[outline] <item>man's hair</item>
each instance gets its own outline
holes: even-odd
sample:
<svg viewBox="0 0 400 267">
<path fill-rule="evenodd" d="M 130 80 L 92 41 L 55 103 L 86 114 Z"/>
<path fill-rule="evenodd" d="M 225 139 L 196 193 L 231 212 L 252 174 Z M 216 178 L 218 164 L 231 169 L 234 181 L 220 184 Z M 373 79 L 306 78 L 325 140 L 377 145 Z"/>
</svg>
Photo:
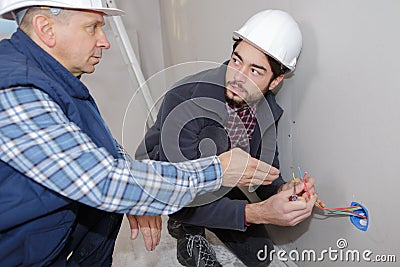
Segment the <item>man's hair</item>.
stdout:
<svg viewBox="0 0 400 267">
<path fill-rule="evenodd" d="M 287 73 L 289 70 L 289 69 L 277 61 L 277 60 L 265 53 L 264 53 L 271 67 L 271 68 L 273 75 L 271 81 L 278 77 L 279 75 Z M 234 41 L 232 53 L 234 52 L 236 48 L 243 39 L 234 37 L 233 40 Z"/>
<path fill-rule="evenodd" d="M 43 14 L 51 18 L 60 20 L 58 19 L 64 18 L 69 14 L 68 10 L 62 9 L 61 8 L 60 13 L 56 14 L 54 14 L 48 9 L 43 9 L 39 7 L 29 7 L 27 11 L 22 20 L 20 25 L 19 26 L 23 31 L 29 35 L 29 34 L 32 30 L 32 23 L 31 23 L 34 16 L 38 14 Z"/>
</svg>

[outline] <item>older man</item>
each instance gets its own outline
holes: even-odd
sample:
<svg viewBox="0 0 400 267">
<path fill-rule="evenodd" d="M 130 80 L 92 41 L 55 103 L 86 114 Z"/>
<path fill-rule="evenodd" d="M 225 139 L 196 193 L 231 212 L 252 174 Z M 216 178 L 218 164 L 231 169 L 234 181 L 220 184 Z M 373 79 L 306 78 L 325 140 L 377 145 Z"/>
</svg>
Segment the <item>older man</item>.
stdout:
<svg viewBox="0 0 400 267">
<path fill-rule="evenodd" d="M 122 15 L 123 11 L 107 7 L 99 0 L 38 0 L 34 1 L 2 0 L 0 4 L 0 14 L 3 18 L 16 20 L 19 25 L 17 32 L 9 39 L 1 41 L 0 46 L 0 223 L 0 261 L 2 266 L 110 266 L 115 239 L 124 213 L 151 216 L 175 212 L 190 202 L 198 194 L 217 190 L 221 185 L 249 184 L 253 176 L 267 184 L 278 176 L 279 171 L 267 164 L 259 162 L 241 150 L 233 150 L 221 156 L 177 164 L 131 160 L 124 150 L 113 138 L 99 113 L 94 100 L 86 87 L 80 80 L 81 75 L 94 72 L 96 64 L 100 62 L 103 51 L 111 46 L 102 29 L 105 15 Z M 249 165 L 238 164 L 234 166 L 228 162 L 235 159 L 239 162 L 249 161 Z M 136 217 L 132 216 L 130 220 L 136 222 Z"/>
</svg>

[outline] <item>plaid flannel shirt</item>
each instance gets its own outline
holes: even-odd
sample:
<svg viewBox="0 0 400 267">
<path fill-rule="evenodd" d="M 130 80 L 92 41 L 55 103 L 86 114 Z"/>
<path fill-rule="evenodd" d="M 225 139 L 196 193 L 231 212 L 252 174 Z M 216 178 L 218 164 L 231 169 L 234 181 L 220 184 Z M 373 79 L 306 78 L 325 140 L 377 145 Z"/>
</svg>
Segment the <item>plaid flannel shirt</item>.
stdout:
<svg viewBox="0 0 400 267">
<path fill-rule="evenodd" d="M 222 172 L 218 158 L 216 156 L 177 164 L 147 160 L 139 161 L 132 160 L 119 145 L 119 153 L 123 156 L 118 159 L 113 158 L 104 148 L 97 147 L 86 134 L 66 117 L 59 106 L 45 93 L 37 89 L 20 87 L 0 90 L 0 159 L 22 173 L 27 177 L 60 194 L 74 200 L 106 211 L 142 215 L 152 215 L 169 214 L 175 212 L 193 200 L 196 195 L 220 189 Z"/>
<path fill-rule="evenodd" d="M 252 107 L 248 106 L 244 107 L 236 107 L 227 103 L 226 102 L 226 106 L 228 113 L 228 120 L 226 128 L 230 141 L 230 148 L 239 147 L 246 149 L 249 145 L 251 139 L 257 122 L 256 115 L 256 106 Z"/>
</svg>

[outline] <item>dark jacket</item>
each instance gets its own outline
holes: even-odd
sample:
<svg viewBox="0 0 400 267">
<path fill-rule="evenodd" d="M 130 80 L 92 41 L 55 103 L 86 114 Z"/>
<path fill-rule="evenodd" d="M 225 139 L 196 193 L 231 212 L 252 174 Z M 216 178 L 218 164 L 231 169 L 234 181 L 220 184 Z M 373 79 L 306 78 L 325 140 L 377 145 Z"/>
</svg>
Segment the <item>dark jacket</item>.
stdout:
<svg viewBox="0 0 400 267">
<path fill-rule="evenodd" d="M 111 226 L 118 229 L 123 215 L 112 214 L 97 210 L 70 200 L 38 184 L 9 166 L 6 162 L 0 160 L 0 266 L 42 266 L 55 263 L 56 258 L 63 256 L 57 266 L 65 265 L 66 254 L 73 248 L 74 254 L 71 260 L 76 260 L 77 264 L 83 264 L 93 252 L 98 252 L 99 256 L 88 264 L 111 265 L 111 257 L 116 236 L 110 236 Z M 62 109 L 67 117 L 81 128 L 98 146 L 105 147 L 114 157 L 118 157 L 115 141 L 102 121 L 97 108 L 87 88 L 75 77 L 53 58 L 40 48 L 23 31 L 19 30 L 8 40 L 1 40 L 0 45 L 0 90 L 17 87 L 37 88 L 49 95 Z"/>
<path fill-rule="evenodd" d="M 229 149 L 229 142 L 227 134 L 224 128 L 228 119 L 228 115 L 225 102 L 225 83 L 226 63 L 219 68 L 207 70 L 185 78 L 174 85 L 172 89 L 166 93 L 155 123 L 147 132 L 144 139 L 137 149 L 136 158 L 148 158 L 156 160 L 176 162 L 223 153 Z M 224 188 L 217 192 L 198 197 L 191 205 L 202 204 L 201 206 L 185 208 L 170 216 L 179 221 L 190 224 L 214 228 L 245 230 L 244 219 L 244 210 L 247 200 L 231 199 L 220 195 L 227 193 L 228 189 Z M 257 125 L 254 131 L 249 147 L 242 148 L 253 156 L 279 168 L 278 153 L 276 142 L 276 128 L 283 111 L 276 102 L 274 94 L 269 91 L 265 95 L 265 101 L 261 101 L 257 107 Z M 266 199 L 277 192 L 278 187 L 285 182 L 280 176 L 274 183 L 268 186 L 261 186 L 257 188 L 256 193 L 262 199 Z"/>
</svg>

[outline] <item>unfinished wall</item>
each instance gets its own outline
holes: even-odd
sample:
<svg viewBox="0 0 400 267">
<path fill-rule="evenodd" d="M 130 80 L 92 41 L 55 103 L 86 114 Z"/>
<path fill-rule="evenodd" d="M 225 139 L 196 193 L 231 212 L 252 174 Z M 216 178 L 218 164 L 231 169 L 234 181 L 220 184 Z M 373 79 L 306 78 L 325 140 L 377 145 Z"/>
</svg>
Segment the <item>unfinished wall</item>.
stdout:
<svg viewBox="0 0 400 267">
<path fill-rule="evenodd" d="M 262 0 L 138 0 L 134 1 L 118 1 L 117 5 L 130 15 L 123 18 L 141 61 L 146 79 L 162 70 L 175 64 L 194 61 L 222 62 L 229 57 L 231 46 L 231 33 L 257 11 L 268 8 L 281 9 L 290 12 L 299 23 L 303 34 L 303 49 L 299 64 L 294 76 L 286 80 L 278 95 L 278 100 L 285 110 L 285 114 L 280 123 L 279 134 L 282 172 L 288 180 L 292 169 L 298 166 L 316 178 L 319 197 L 330 207 L 347 206 L 352 201 L 358 201 L 368 208 L 370 215 L 370 225 L 367 233 L 356 229 L 349 221 L 348 217 L 324 217 L 316 209 L 313 218 L 293 228 L 271 227 L 271 234 L 278 244 L 289 251 L 296 248 L 300 252 L 309 248 L 319 253 L 325 249 L 338 249 L 336 242 L 343 237 L 349 245 L 345 249 L 363 251 L 367 249 L 372 251 L 371 259 L 378 254 L 400 256 L 397 245 L 400 235 L 396 227 L 400 216 L 396 211 L 398 168 L 400 161 L 399 115 L 400 111 L 400 83 L 398 79 L 400 38 L 398 33 L 400 2 L 396 0 L 369 1 L 363 0 Z M 105 118 L 116 138 L 132 152 L 143 135 L 147 111 L 140 93 L 134 95 L 139 87 L 128 71 L 124 58 L 118 47 L 118 39 L 109 28 L 108 32 L 113 46 L 93 75 L 83 77 L 95 97 Z M 298 262 L 303 266 L 339 266 L 350 264 L 341 260 L 331 261 L 326 254 L 324 262 Z M 126 227 L 121 232 L 125 236 L 118 241 L 116 253 L 132 244 L 127 241 L 128 233 Z M 151 88 L 156 100 L 168 87 L 160 84 Z M 197 69 L 198 65 L 188 64 L 189 71 Z M 188 69 L 180 67 L 178 76 Z M 124 116 L 129 104 L 129 117 Z M 351 265 L 364 266 L 363 261 Z M 382 266 L 395 266 L 387 263 Z"/>
<path fill-rule="evenodd" d="M 373 252 L 371 258 L 379 254 L 400 256 L 396 245 L 400 235 L 396 228 L 400 216 L 395 210 L 396 187 L 400 157 L 399 121 L 400 107 L 400 83 L 397 77 L 400 57 L 398 51 L 400 40 L 398 33 L 400 3 L 394 0 L 374 1 L 322 1 L 318 0 L 298 1 L 281 0 L 277 1 L 204 0 L 200 1 L 190 0 L 185 1 L 163 0 L 161 4 L 165 61 L 169 65 L 195 60 L 207 60 L 221 62 L 229 57 L 231 44 L 230 40 L 232 31 L 238 28 L 246 19 L 259 10 L 270 8 L 287 10 L 298 21 L 303 34 L 303 49 L 298 68 L 294 76 L 286 80 L 278 95 L 278 100 L 285 109 L 285 114 L 281 121 L 279 131 L 279 145 L 281 153 L 281 169 L 286 178 L 290 178 L 292 168 L 299 166 L 317 179 L 318 196 L 330 207 L 346 207 L 353 201 L 358 201 L 368 208 L 371 220 L 368 231 L 363 233 L 351 224 L 348 217 L 324 217 L 316 211 L 313 218 L 293 228 L 271 228 L 272 233 L 277 243 L 288 249 L 297 248 L 300 252 L 305 249 L 314 249 L 317 253 L 330 248 L 338 250 L 336 242 L 343 237 L 349 245 L 342 251 L 355 250 L 362 252 L 367 249 Z M 324 263 L 298 262 L 302 266 L 343 265 L 349 263 L 339 260 L 329 260 L 326 254 Z M 365 262 L 352 264 L 364 266 Z"/>
<path fill-rule="evenodd" d="M 351 224 L 348 217 L 324 217 L 316 209 L 313 218 L 293 228 L 271 227 L 271 234 L 279 245 L 289 251 L 311 249 L 319 253 L 325 249 L 338 249 L 336 242 L 343 237 L 349 243 L 346 249 L 363 251 L 369 248 L 373 253 L 371 258 L 378 254 L 400 256 L 396 244 L 400 236 L 396 228 L 399 217 L 394 208 L 396 194 L 397 168 L 400 162 L 399 117 L 400 86 L 397 77 L 400 57 L 397 50 L 400 44 L 398 32 L 400 3 L 395 0 L 373 1 L 356 0 L 352 1 L 288 0 L 250 0 L 246 1 L 236 0 L 175 0 L 120 2 L 120 6 L 132 15 L 124 17 L 129 33 L 137 32 L 140 55 L 145 75 L 149 77 L 163 69 L 181 63 L 196 61 L 222 62 L 229 57 L 231 46 L 231 33 L 256 11 L 269 8 L 282 9 L 290 12 L 299 23 L 303 33 L 304 45 L 298 68 L 294 76 L 286 80 L 278 95 L 278 100 L 285 110 L 279 129 L 279 144 L 281 155 L 282 171 L 286 178 L 290 177 L 292 168 L 299 166 L 317 179 L 319 197 L 332 207 L 348 206 L 352 201 L 358 201 L 367 207 L 370 213 L 370 225 L 367 232 L 360 231 Z M 122 136 L 122 119 L 128 100 L 137 86 L 126 77 L 117 76 L 127 71 L 123 65 L 123 57 L 111 53 L 118 53 L 117 44 L 107 53 L 108 63 L 99 66 L 98 71 L 90 78 L 102 111 L 118 138 Z M 128 121 L 137 125 L 130 128 L 129 149 L 133 149 L 143 133 L 143 126 L 147 112 L 138 93 L 134 107 L 136 118 Z M 338 260 L 332 262 L 326 254 L 324 262 L 298 262 L 303 266 L 340 266 L 350 263 Z M 161 85 L 152 87 L 152 93 L 156 99 L 164 93 L 167 87 Z M 196 70 L 192 63 L 188 65 L 188 72 Z M 365 262 L 352 263 L 352 265 L 364 266 Z M 157 56 L 161 52 L 163 57 Z"/>
</svg>

